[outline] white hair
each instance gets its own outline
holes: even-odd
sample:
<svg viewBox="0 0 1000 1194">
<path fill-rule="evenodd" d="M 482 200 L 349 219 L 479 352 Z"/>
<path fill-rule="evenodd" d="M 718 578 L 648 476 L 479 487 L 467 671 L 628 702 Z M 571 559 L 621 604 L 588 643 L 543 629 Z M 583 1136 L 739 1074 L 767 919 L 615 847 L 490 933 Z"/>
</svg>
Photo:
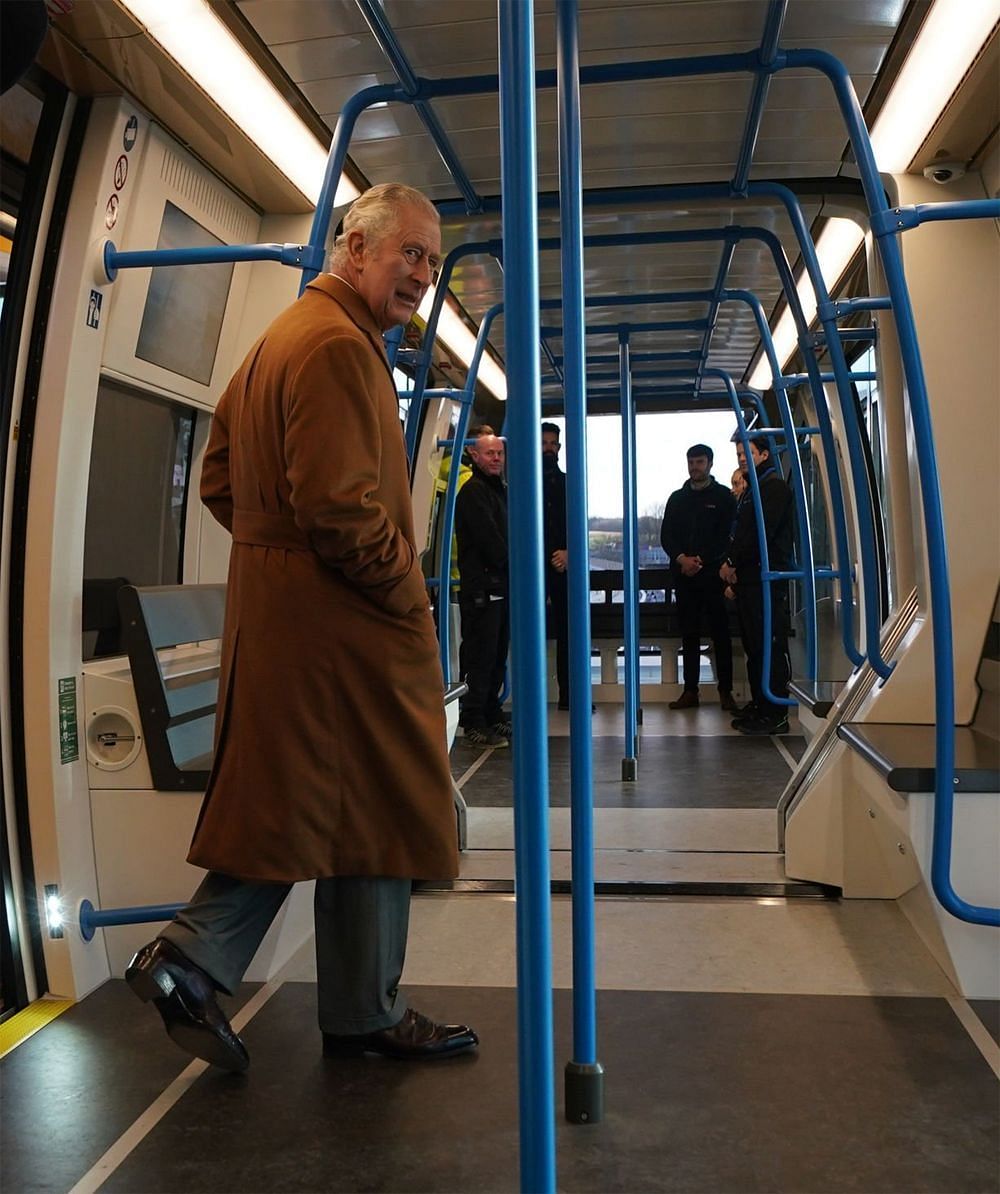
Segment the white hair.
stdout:
<svg viewBox="0 0 1000 1194">
<path fill-rule="evenodd" d="M 344 217 L 340 234 L 336 238 L 329 258 L 329 268 L 333 269 L 343 264 L 348 254 L 347 242 L 351 231 L 361 231 L 364 235 L 366 244 L 370 247 L 376 245 L 396 223 L 401 208 L 409 206 L 418 208 L 438 221 L 440 217 L 435 207 L 421 192 L 404 184 L 391 182 L 374 185 L 354 202 Z"/>
</svg>

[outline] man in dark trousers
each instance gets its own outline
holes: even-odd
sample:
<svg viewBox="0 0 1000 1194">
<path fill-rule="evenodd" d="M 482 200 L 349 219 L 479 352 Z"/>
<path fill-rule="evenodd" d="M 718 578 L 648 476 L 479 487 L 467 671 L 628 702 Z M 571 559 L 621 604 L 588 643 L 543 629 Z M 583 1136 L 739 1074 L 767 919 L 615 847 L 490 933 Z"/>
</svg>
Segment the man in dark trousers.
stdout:
<svg viewBox="0 0 1000 1194">
<path fill-rule="evenodd" d="M 726 556 L 735 510 L 735 501 L 729 489 L 715 481 L 711 474 L 713 450 L 705 444 L 695 444 L 687 450 L 688 481 L 670 496 L 666 506 L 661 531 L 661 543 L 670 560 L 682 640 L 684 692 L 669 705 L 672 710 L 698 707 L 702 620 L 707 620 L 714 648 L 720 705 L 723 710 L 735 710 L 732 692 L 732 645 L 719 568 Z"/>
<path fill-rule="evenodd" d="M 551 611 L 551 624 L 556 643 L 556 669 L 558 689 L 558 709 L 569 710 L 568 641 L 567 526 L 566 474 L 557 466 L 561 447 L 559 426 L 549 421 L 541 424 L 542 454 L 543 519 L 546 597 Z"/>
<path fill-rule="evenodd" d="M 226 1070 L 246 1070 L 250 1057 L 217 1002 L 216 993 L 235 991 L 293 883 L 314 878 L 319 1023 L 326 1057 L 378 1054 L 413 1060 L 440 1058 L 475 1047 L 478 1037 L 468 1026 L 438 1023 L 411 1007 L 399 985 L 406 948 L 412 880 L 459 874 L 440 663 L 414 532 L 407 462 L 383 332 L 412 319 L 440 266 L 440 217 L 424 195 L 400 184 L 384 183 L 368 190 L 347 212 L 326 271 L 263 333 L 226 389 L 215 411 L 203 465 L 200 495 L 211 513 L 232 534 L 213 766 L 187 861 L 209 871 L 190 902 L 130 963 L 124 976 L 134 994 L 157 1007 L 171 1038 L 180 1048 Z M 275 732 L 278 707 L 286 732 Z"/>
<path fill-rule="evenodd" d="M 721 580 L 734 588 L 752 698 L 750 704 L 732 721 L 735 728 L 747 735 L 785 734 L 789 728 L 787 708 L 768 699 L 763 692 L 764 631 L 763 596 L 758 530 L 751 490 L 748 484 L 739 505 L 727 559 L 720 569 Z M 741 443 L 736 446 L 741 470 L 747 473 L 750 463 L 754 467 L 759 485 L 769 568 L 774 572 L 789 569 L 793 562 L 794 524 L 794 497 L 776 468 L 766 436 L 750 439 L 751 460 L 748 464 Z M 786 698 L 791 672 L 788 648 L 789 615 L 787 581 L 770 584 L 772 614 L 769 686 L 773 697 Z"/>
<path fill-rule="evenodd" d="M 468 451 L 473 473 L 459 493 L 456 504 L 455 525 L 458 550 L 463 676 L 469 690 L 461 701 L 460 721 L 466 739 L 477 746 L 506 747 L 511 737 L 511 722 L 502 712 L 501 699 L 509 640 L 507 505 L 503 441 L 487 429 L 480 429 Z"/>
</svg>

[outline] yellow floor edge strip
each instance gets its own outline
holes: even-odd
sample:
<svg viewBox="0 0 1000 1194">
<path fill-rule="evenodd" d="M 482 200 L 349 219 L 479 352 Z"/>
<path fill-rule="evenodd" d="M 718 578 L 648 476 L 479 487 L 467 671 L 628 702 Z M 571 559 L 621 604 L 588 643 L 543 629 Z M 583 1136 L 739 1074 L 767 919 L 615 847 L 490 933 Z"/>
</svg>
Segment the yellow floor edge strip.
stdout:
<svg viewBox="0 0 1000 1194">
<path fill-rule="evenodd" d="M 31 1036 L 74 1005 L 75 1001 L 68 999 L 43 998 L 35 1002 L 0 1025 L 0 1060 Z"/>
</svg>

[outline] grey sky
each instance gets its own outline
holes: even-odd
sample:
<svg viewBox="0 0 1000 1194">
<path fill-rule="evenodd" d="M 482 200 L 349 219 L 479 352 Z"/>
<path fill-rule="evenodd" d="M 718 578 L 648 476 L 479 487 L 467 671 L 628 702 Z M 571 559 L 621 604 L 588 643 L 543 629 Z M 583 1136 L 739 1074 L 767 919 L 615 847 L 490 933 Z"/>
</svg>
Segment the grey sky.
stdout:
<svg viewBox="0 0 1000 1194">
<path fill-rule="evenodd" d="M 687 480 L 686 451 L 694 443 L 707 443 L 715 453 L 713 476 L 726 486 L 736 465 L 735 445 L 729 441 L 736 425 L 732 412 L 711 412 L 638 415 L 637 423 L 637 489 L 639 514 L 666 501 L 667 497 Z M 614 415 L 588 418 L 588 512 L 591 517 L 617 517 L 622 515 L 622 476 L 620 419 Z M 566 437 L 563 429 L 561 467 L 566 468 Z M 549 420 L 564 428 L 564 419 L 556 418 Z"/>
</svg>

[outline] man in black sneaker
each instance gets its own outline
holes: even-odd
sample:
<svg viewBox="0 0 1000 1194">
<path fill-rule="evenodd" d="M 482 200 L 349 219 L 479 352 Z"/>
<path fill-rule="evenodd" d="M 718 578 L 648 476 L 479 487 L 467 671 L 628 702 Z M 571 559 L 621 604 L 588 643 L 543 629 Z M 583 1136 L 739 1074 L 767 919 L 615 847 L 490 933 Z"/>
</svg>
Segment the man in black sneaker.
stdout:
<svg viewBox="0 0 1000 1194">
<path fill-rule="evenodd" d="M 680 698 L 670 703 L 670 709 L 694 708 L 699 705 L 701 627 L 703 618 L 707 620 L 714 648 L 717 679 L 721 709 L 729 711 L 736 709 L 732 694 L 732 651 L 728 617 L 719 570 L 726 554 L 735 511 L 735 501 L 729 489 L 714 480 L 711 474 L 713 450 L 705 444 L 695 444 L 687 450 L 688 481 L 671 495 L 667 503 L 661 529 L 661 543 L 670 560 L 682 641 L 684 690 Z"/>
<path fill-rule="evenodd" d="M 718 573 L 725 584 L 734 588 L 752 698 L 751 704 L 732 723 L 740 732 L 751 736 L 788 733 L 787 706 L 770 701 L 763 691 L 764 629 L 760 547 L 754 502 L 749 484 L 739 504 L 727 560 Z M 741 471 L 747 472 L 752 463 L 756 473 L 761 500 L 769 569 L 776 572 L 792 567 L 794 535 L 794 501 L 792 492 L 777 470 L 767 437 L 761 436 L 750 439 L 751 461 L 747 462 L 742 444 L 736 444 Z M 770 583 L 772 617 L 769 686 L 772 697 L 787 698 L 791 672 L 787 641 L 789 619 L 787 581 Z"/>
<path fill-rule="evenodd" d="M 501 699 L 509 640 L 507 508 L 503 441 L 487 429 L 479 429 L 468 451 L 473 473 L 457 497 L 455 519 L 460 579 L 459 603 L 461 616 L 463 677 L 469 689 L 461 701 L 460 721 L 466 739 L 477 746 L 507 747 L 511 734 L 510 721 L 502 712 Z"/>
</svg>

